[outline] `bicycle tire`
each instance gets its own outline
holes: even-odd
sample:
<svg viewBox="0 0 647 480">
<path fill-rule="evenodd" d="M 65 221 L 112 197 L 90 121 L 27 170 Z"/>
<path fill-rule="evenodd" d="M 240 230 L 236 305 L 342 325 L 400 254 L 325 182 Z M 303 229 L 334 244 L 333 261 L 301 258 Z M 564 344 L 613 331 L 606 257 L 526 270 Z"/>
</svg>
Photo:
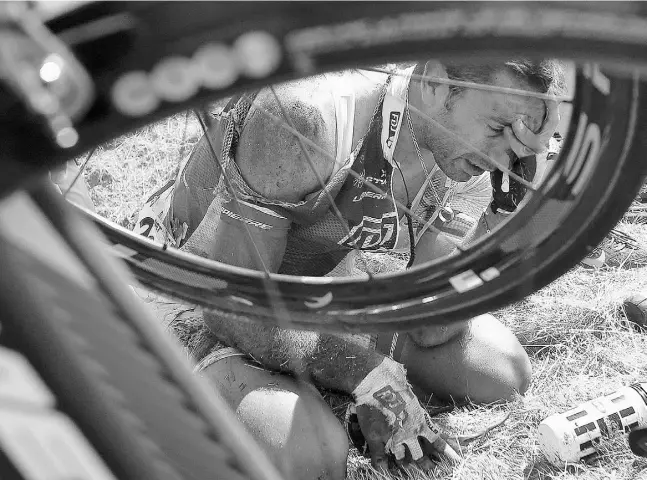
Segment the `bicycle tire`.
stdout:
<svg viewBox="0 0 647 480">
<path fill-rule="evenodd" d="M 603 63 L 617 69 L 620 64 L 636 66 L 647 60 L 645 7 L 639 4 L 523 3 L 472 3 L 380 2 L 367 11 L 363 3 L 347 2 L 342 10 L 325 3 L 308 2 L 188 4 L 169 3 L 156 5 L 135 2 L 128 4 L 88 4 L 50 22 L 50 28 L 68 42 L 95 82 L 99 99 L 87 117 L 78 124 L 79 142 L 73 149 L 59 150 L 13 105 L 9 120 L 0 121 L 0 131 L 11 141 L 3 145 L 5 178 L 0 179 L 0 193 L 6 194 L 40 172 L 117 135 L 209 99 L 227 96 L 239 91 L 323 71 L 424 55 L 439 58 L 468 58 L 475 52 L 494 58 L 530 52 L 543 56 L 553 55 Z M 550 202 L 531 194 L 525 202 L 526 215 L 516 215 L 505 228 L 511 235 L 502 243 L 496 235 L 477 241 L 465 254 L 440 262 L 413 268 L 405 273 L 380 276 L 371 281 L 270 275 L 290 315 L 290 326 L 331 330 L 375 331 L 414 328 L 431 322 L 446 323 L 484 312 L 519 299 L 558 277 L 589 252 L 618 220 L 637 191 L 646 172 L 644 160 L 647 116 L 644 86 L 637 76 L 626 75 L 626 71 L 602 70 L 609 82 L 608 92 L 600 91 L 595 81 L 579 71 L 570 130 L 576 132 L 581 118 L 585 127 L 606 134 L 597 156 L 569 137 L 561 155 L 574 160 L 552 170 L 543 190 Z M 228 44 L 251 30 L 268 32 L 282 51 L 282 62 L 264 78 L 240 77 L 234 84 L 215 92 L 203 89 L 186 101 L 165 103 L 143 117 L 124 116 L 109 102 L 111 88 L 121 76 L 134 69 L 149 71 L 162 59 L 172 55 L 189 55 L 207 41 Z M 274 298 L 265 288 L 264 274 L 204 260 L 192 260 L 180 252 L 174 252 L 94 218 L 117 248 L 140 282 L 174 297 L 242 318 L 276 322 Z M 98 61 L 87 54 L 98 39 L 79 39 L 76 26 L 117 16 L 124 20 L 125 29 L 109 33 L 122 41 Z M 472 288 L 456 288 L 455 283 L 465 276 L 478 284 Z M 29 153 L 35 148 L 42 153 L 36 160 Z"/>
<path fill-rule="evenodd" d="M 0 258 L 4 272 L 0 279 L 0 355 L 6 378 L 21 378 L 13 384 L 15 404 L 6 398 L 8 384 L 5 378 L 1 395 L 5 427 L 0 430 L 0 451 L 7 462 L 0 465 L 2 478 L 11 471 L 20 479 L 65 477 L 59 468 L 65 469 L 66 478 L 91 478 L 95 480 L 169 480 L 213 478 L 214 472 L 221 478 L 240 480 L 247 478 L 274 480 L 281 478 L 241 424 L 236 423 L 235 415 L 222 398 L 193 375 L 179 348 L 154 319 L 141 314 L 134 322 L 125 317 L 72 253 L 24 195 L 10 200 L 1 210 L 3 223 L 19 214 L 24 222 L 16 235 L 0 235 Z M 54 200 L 47 208 L 62 211 L 69 208 L 58 194 L 53 194 Z M 39 233 L 39 240 L 35 244 L 24 241 L 24 232 Z M 115 277 L 125 285 L 133 279 L 123 274 Z M 52 260 L 48 253 L 54 252 L 61 257 Z M 106 264 L 120 264 L 108 257 Z M 90 238 L 89 245 L 100 240 Z"/>
</svg>

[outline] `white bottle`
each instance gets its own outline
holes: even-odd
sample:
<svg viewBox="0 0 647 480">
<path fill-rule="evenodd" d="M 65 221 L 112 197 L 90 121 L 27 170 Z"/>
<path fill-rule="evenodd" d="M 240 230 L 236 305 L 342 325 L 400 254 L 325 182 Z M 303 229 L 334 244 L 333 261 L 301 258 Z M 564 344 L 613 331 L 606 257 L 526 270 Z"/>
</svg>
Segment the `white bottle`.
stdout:
<svg viewBox="0 0 647 480">
<path fill-rule="evenodd" d="M 612 432 L 621 431 L 625 433 L 635 429 L 647 427 L 647 383 L 637 383 L 619 390 L 609 395 L 592 400 L 561 414 L 552 415 L 541 422 L 538 429 L 540 448 L 549 461 L 556 466 L 592 459 L 596 454 L 595 445 L 604 437 L 609 437 Z"/>
</svg>

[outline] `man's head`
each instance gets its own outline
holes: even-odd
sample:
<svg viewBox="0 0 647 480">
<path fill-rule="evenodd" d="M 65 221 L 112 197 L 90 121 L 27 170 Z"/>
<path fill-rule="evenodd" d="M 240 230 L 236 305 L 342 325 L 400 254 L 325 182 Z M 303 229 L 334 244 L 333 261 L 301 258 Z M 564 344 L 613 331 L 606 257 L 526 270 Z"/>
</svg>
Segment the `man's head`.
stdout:
<svg viewBox="0 0 647 480">
<path fill-rule="evenodd" d="M 415 73 L 423 79 L 411 84 L 419 87 L 420 110 L 434 121 L 418 116 L 423 135 L 418 140 L 434 153 L 436 161 L 444 172 L 451 178 L 458 181 L 463 181 L 493 168 L 466 143 L 503 165 L 508 166 L 512 151 L 502 129 L 520 118 L 531 131 L 538 131 L 542 126 L 546 112 L 545 100 L 523 95 L 495 92 L 434 82 L 434 78 L 456 80 L 520 90 L 532 91 L 540 93 L 563 94 L 565 88 L 564 67 L 556 60 L 531 61 L 521 60 L 477 65 L 442 63 L 433 60 L 418 64 Z"/>
</svg>

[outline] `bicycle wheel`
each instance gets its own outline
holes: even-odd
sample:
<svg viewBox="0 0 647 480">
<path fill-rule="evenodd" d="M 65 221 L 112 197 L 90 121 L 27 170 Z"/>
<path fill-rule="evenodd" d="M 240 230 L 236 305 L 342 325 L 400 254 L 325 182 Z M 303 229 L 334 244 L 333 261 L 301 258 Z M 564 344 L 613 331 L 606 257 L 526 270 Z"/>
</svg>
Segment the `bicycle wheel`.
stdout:
<svg viewBox="0 0 647 480">
<path fill-rule="evenodd" d="M 557 56 L 602 64 L 578 69 L 569 133 L 559 159 L 538 190 L 527 196 L 519 212 L 491 235 L 463 248 L 458 255 L 399 273 L 358 278 L 297 277 L 242 269 L 197 258 L 140 237 L 99 218 L 93 217 L 142 283 L 180 299 L 244 318 L 278 323 L 277 307 L 288 316 L 287 326 L 333 330 L 403 330 L 434 322 L 452 322 L 516 300 L 556 279 L 595 246 L 620 217 L 639 188 L 644 175 L 645 117 L 643 82 L 635 71 L 647 58 L 643 44 L 647 24 L 641 4 L 601 5 L 569 4 L 379 3 L 367 13 L 364 3 L 347 3 L 342 10 L 328 3 L 283 3 L 153 4 L 88 4 L 50 21 L 49 27 L 73 49 L 96 92 L 74 127 L 74 144 L 62 134 L 57 147 L 11 95 L 3 99 L 12 120 L 0 120 L 0 129 L 9 140 L 3 147 L 5 172 L 0 189 L 5 194 L 25 184 L 33 176 L 114 137 L 193 106 L 239 92 L 321 72 L 416 58 L 471 59 L 477 51 L 482 58 L 499 59 L 512 55 Z M 205 43 L 240 56 L 229 78 L 199 85 L 179 81 L 178 88 L 160 95 L 146 88 L 124 104 L 115 99 L 115 87 L 147 77 L 174 58 L 174 71 L 181 76 L 183 66 Z M 98 47 L 105 53 L 99 59 L 89 53 Z"/>
</svg>

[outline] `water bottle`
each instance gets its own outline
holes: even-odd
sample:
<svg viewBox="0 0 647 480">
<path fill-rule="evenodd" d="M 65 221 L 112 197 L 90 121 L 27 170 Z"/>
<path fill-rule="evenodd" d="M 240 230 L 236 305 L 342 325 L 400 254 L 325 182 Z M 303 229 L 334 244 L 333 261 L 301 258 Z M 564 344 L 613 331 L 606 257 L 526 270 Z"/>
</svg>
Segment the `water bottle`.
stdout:
<svg viewBox="0 0 647 480">
<path fill-rule="evenodd" d="M 637 383 L 630 386 L 624 387 L 609 395 L 597 398 L 563 413 L 552 415 L 542 421 L 538 428 L 540 448 L 546 457 L 553 465 L 562 467 L 566 464 L 589 460 L 595 457 L 596 453 L 595 445 L 604 437 L 608 438 L 611 434 L 619 431 L 626 433 L 630 431 L 647 427 L 647 383 Z"/>
</svg>

